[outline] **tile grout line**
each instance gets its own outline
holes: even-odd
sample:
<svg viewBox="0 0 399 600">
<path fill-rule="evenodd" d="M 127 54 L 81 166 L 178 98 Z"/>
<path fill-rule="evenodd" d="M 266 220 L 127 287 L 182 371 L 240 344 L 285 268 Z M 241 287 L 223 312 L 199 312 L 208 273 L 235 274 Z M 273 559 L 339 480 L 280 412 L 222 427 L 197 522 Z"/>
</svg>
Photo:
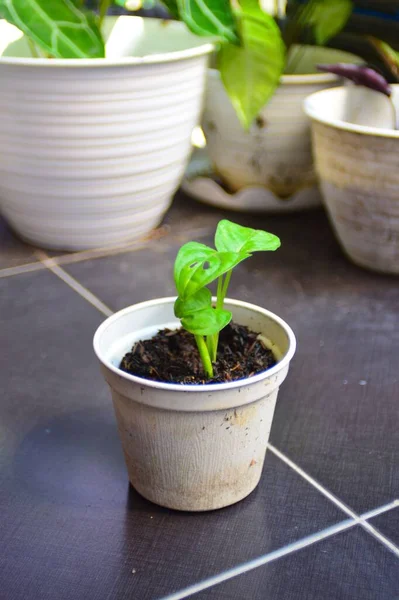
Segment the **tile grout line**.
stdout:
<svg viewBox="0 0 399 600">
<path fill-rule="evenodd" d="M 152 242 L 163 238 L 168 234 L 167 225 L 153 230 L 153 234 L 149 236 L 126 245 L 122 245 L 74 252 L 61 254 L 53 257 L 48 257 L 44 260 L 53 260 L 55 265 L 65 265 L 72 264 L 114 256 L 121 254 L 139 251 L 147 248 Z M 45 269 L 46 265 L 39 258 L 39 262 L 31 262 L 11 267 L 6 267 L 0 270 L 0 279 L 3 278 Z M 192 230 L 190 235 L 190 230 L 186 231 L 184 237 L 188 239 L 193 235 L 197 235 L 201 237 L 208 233 L 208 229 L 204 227 Z M 38 249 L 33 249 L 33 253 L 37 256 L 42 250 Z"/>
<path fill-rule="evenodd" d="M 40 262 L 33 262 L 6 268 L 0 270 L 0 278 L 4 278 L 13 276 L 25 273 L 28 273 L 45 269 L 45 266 Z"/>
<path fill-rule="evenodd" d="M 379 530 L 369 523 L 341 501 L 332 493 L 318 482 L 284 454 L 272 445 L 273 444 L 268 443 L 268 449 L 273 452 L 276 456 L 295 471 L 299 475 L 302 477 L 322 494 L 339 508 L 346 514 L 353 519 L 365 530 L 399 558 L 399 548 L 379 531 Z M 393 500 L 393 507 L 399 507 L 399 500 Z"/>
<path fill-rule="evenodd" d="M 158 600 L 182 600 L 200 592 L 243 574 L 305 548 L 356 526 L 360 523 L 396 508 L 398 504 L 397 500 L 367 512 L 358 517 L 358 521 L 351 518 L 346 520 L 287 545 L 281 548 L 244 563 L 211 577 L 201 581 L 179 591 L 163 597 Z"/>
<path fill-rule="evenodd" d="M 48 257 L 46 253 L 40 250 L 36 250 L 35 253 L 41 264 L 53 273 L 77 293 L 98 310 L 107 317 L 108 317 L 115 313 L 89 290 L 86 288 L 56 263 L 53 258 Z"/>
</svg>

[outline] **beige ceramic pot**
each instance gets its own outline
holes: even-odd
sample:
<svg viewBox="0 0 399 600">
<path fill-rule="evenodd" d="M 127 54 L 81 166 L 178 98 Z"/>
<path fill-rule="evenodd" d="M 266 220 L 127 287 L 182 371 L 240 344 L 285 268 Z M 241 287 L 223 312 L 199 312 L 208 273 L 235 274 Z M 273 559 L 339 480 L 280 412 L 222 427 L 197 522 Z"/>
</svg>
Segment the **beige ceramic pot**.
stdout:
<svg viewBox="0 0 399 600">
<path fill-rule="evenodd" d="M 216 509 L 235 503 L 251 493 L 260 480 L 279 387 L 287 375 L 290 361 L 295 351 L 295 337 L 289 326 L 273 313 L 248 303 L 226 300 L 226 307 L 231 310 L 235 321 L 263 334 L 268 339 L 278 361 L 274 367 L 250 378 L 223 384 L 197 385 L 181 385 L 155 382 L 127 374 L 118 368 L 123 355 L 130 350 L 135 341 L 151 338 L 157 331 L 166 327 L 175 328 L 179 326 L 173 311 L 175 298 L 164 298 L 131 306 L 108 318 L 98 329 L 94 338 L 94 348 L 102 367 L 102 372 L 111 389 L 116 417 L 130 481 L 139 493 L 155 503 L 178 510 L 201 511 Z"/>
<path fill-rule="evenodd" d="M 350 86 L 318 92 L 305 101 L 305 111 L 312 119 L 315 162 L 325 202 L 330 218 L 342 247 L 352 261 L 361 266 L 386 273 L 399 274 L 399 131 L 394 129 L 395 116 L 392 105 L 386 96 L 361 87 Z M 399 84 L 394 87 L 393 101 L 399 114 Z"/>
<path fill-rule="evenodd" d="M 270 204 L 270 211 L 286 211 L 287 203 L 300 210 L 319 205 L 321 201 L 312 159 L 309 122 L 302 108 L 305 98 L 312 93 L 328 87 L 339 85 L 338 77 L 327 73 L 318 73 L 315 66 L 320 63 L 359 62 L 358 58 L 350 54 L 332 49 L 315 47 L 303 47 L 298 49 L 301 59 L 294 74 L 284 75 L 274 95 L 261 112 L 249 131 L 244 131 L 226 94 L 218 71 L 212 69 L 208 71 L 207 90 L 202 124 L 206 139 L 207 151 L 214 169 L 232 192 L 254 187 L 266 190 L 276 201 Z M 247 203 L 248 211 L 252 208 L 250 198 Z M 253 208 L 260 210 L 256 200 Z M 265 210 L 269 207 L 265 201 Z"/>
</svg>

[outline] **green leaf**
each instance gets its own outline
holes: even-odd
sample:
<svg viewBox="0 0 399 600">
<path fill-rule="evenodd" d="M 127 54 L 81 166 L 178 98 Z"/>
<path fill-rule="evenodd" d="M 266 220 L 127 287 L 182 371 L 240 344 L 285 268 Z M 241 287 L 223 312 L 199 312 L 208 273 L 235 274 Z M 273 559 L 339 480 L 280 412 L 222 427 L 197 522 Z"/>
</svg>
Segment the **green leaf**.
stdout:
<svg viewBox="0 0 399 600">
<path fill-rule="evenodd" d="M 241 122 L 245 128 L 249 128 L 253 120 L 268 101 L 273 94 L 278 84 L 285 65 L 285 48 L 280 31 L 272 16 L 263 12 L 255 0 L 240 0 L 239 7 L 236 14 L 238 20 L 241 45 L 226 44 L 221 47 L 218 56 L 218 65 L 223 83 L 232 103 Z"/>
<path fill-rule="evenodd" d="M 181 318 L 193 314 L 206 308 L 210 308 L 212 304 L 212 296 L 211 291 L 207 288 L 202 288 L 194 294 L 183 300 L 179 297 L 176 299 L 174 307 L 174 313 L 176 317 Z"/>
<path fill-rule="evenodd" d="M 309 24 L 312 25 L 315 40 L 318 45 L 324 45 L 333 37 L 339 33 L 345 25 L 347 21 L 352 13 L 353 7 L 351 0 L 310 0 L 309 5 Z"/>
<path fill-rule="evenodd" d="M 229 0 L 177 0 L 178 12 L 180 17 L 191 31 L 200 36 L 217 36 L 228 42 L 238 43 L 238 39 L 236 29 L 234 15 Z M 165 5 L 169 8 L 169 0 Z"/>
<path fill-rule="evenodd" d="M 207 308 L 202 310 L 181 319 L 182 326 L 189 332 L 195 335 L 213 335 L 221 331 L 232 320 L 232 313 L 223 309 Z"/>
<path fill-rule="evenodd" d="M 219 252 L 202 244 L 195 242 L 189 242 L 182 247 L 179 251 L 175 262 L 174 275 L 175 283 L 179 296 L 183 299 L 187 298 L 219 277 L 248 257 L 247 253 L 225 252 Z"/>
<path fill-rule="evenodd" d="M 221 220 L 218 225 L 215 236 L 215 246 L 219 252 L 233 252 L 250 254 L 256 251 L 273 251 L 279 248 L 281 244 L 278 237 L 270 233 L 261 230 L 257 230 L 241 226 L 228 220 Z"/>
<path fill-rule="evenodd" d="M 53 57 L 62 58 L 101 58 L 105 56 L 104 43 L 100 32 L 93 14 L 78 7 L 76 2 L 72 0 L 59 0 L 50 2 L 46 0 L 0 0 L 0 15 L 9 22 L 17 27 L 29 38 L 36 43 Z"/>
<path fill-rule="evenodd" d="M 207 288 L 202 288 L 192 295 L 185 299 L 177 298 L 174 308 L 175 314 L 181 321 L 182 325 L 186 330 L 195 335 L 213 335 L 217 333 L 229 323 L 232 317 L 231 312 L 221 309 L 216 309 L 211 307 L 212 298 L 211 291 Z"/>
<path fill-rule="evenodd" d="M 193 264 L 199 260 L 206 260 L 206 258 L 214 253 L 215 250 L 203 244 L 196 242 L 188 242 L 181 247 L 175 260 L 174 269 L 174 279 L 176 287 L 179 292 L 179 287 L 178 285 L 182 269 L 188 264 Z"/>
<path fill-rule="evenodd" d="M 376 38 L 370 36 L 369 39 L 372 44 L 378 52 L 390 70 L 397 80 L 399 80 L 399 53 L 386 43 Z"/>
</svg>

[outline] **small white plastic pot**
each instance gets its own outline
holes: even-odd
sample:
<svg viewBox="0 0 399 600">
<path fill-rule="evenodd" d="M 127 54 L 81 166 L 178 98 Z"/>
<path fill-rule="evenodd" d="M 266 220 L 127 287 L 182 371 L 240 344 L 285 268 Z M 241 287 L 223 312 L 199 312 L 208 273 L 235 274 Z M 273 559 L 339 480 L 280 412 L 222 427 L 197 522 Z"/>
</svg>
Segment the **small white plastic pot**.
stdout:
<svg viewBox="0 0 399 600">
<path fill-rule="evenodd" d="M 107 17 L 105 24 L 106 59 L 59 59 L 33 58 L 26 40 L 18 29 L 0 19 L 0 211 L 17 233 L 29 242 L 47 248 L 61 250 L 80 250 L 125 244 L 143 236 L 160 223 L 181 180 L 191 151 L 191 133 L 200 116 L 208 57 L 214 48 L 211 43 L 190 33 L 183 23 L 136 17 Z"/>
<path fill-rule="evenodd" d="M 283 75 L 279 86 L 271 99 L 262 110 L 248 132 L 244 130 L 225 91 L 218 71 L 209 68 L 202 126 L 206 137 L 206 148 L 215 172 L 222 178 L 232 192 L 260 186 L 275 198 L 275 202 L 270 204 L 270 212 L 286 211 L 287 205 L 291 203 L 293 209 L 302 210 L 320 205 L 321 200 L 313 165 L 309 122 L 302 110 L 303 101 L 309 94 L 328 87 L 339 85 L 339 80 L 335 75 L 317 72 L 316 65 L 320 63 L 359 62 L 359 58 L 347 53 L 327 48 L 304 46 L 296 50 L 301 57 L 296 73 Z M 249 198 L 248 211 L 253 208 Z M 269 210 L 265 201 L 265 210 Z M 255 202 L 255 209 L 260 210 Z"/>
<path fill-rule="evenodd" d="M 250 378 L 229 383 L 202 385 L 184 385 L 155 382 L 127 374 L 118 368 L 122 358 L 137 340 L 151 338 L 159 329 L 180 327 L 173 313 L 174 298 L 163 298 L 135 305 L 118 312 L 101 324 L 94 337 L 94 350 L 101 364 L 103 374 L 111 389 L 116 417 L 130 481 L 140 494 L 154 503 L 177 510 L 200 511 L 216 509 L 233 504 L 250 494 L 258 484 L 261 474 L 279 386 L 284 381 L 296 346 L 295 337 L 289 326 L 276 315 L 255 305 L 232 300 L 226 300 L 226 307 L 232 311 L 234 320 L 267 337 L 279 360 L 274 367 Z"/>
<path fill-rule="evenodd" d="M 312 95 L 305 101 L 305 111 L 311 117 L 316 168 L 321 181 L 322 192 L 329 215 L 339 241 L 349 258 L 357 265 L 385 273 L 399 274 L 399 131 L 394 129 L 395 114 L 389 99 L 381 94 L 362 87 L 348 86 L 327 90 Z M 399 119 L 399 85 L 393 85 L 393 99 Z"/>
</svg>

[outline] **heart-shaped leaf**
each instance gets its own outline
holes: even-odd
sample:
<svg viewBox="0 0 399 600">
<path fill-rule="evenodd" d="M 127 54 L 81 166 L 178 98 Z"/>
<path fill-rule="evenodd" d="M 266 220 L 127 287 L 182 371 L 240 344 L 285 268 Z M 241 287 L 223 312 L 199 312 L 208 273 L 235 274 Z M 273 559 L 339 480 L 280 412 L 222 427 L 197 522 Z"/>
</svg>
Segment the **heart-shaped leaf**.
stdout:
<svg viewBox="0 0 399 600">
<path fill-rule="evenodd" d="M 233 252 L 250 254 L 256 251 L 273 251 L 279 248 L 281 244 L 278 237 L 270 233 L 241 226 L 228 220 L 221 220 L 218 225 L 215 236 L 215 245 L 218 251 L 223 252 Z"/>
<path fill-rule="evenodd" d="M 273 94 L 278 84 L 285 65 L 285 48 L 280 31 L 272 16 L 263 12 L 256 0 L 240 0 L 236 16 L 239 24 L 238 28 L 240 40 L 240 45 L 224 44 L 218 54 L 218 65 L 223 83 L 229 97 L 243 126 L 249 128 L 253 120 L 268 101 Z"/>
<path fill-rule="evenodd" d="M 223 309 L 207 308 L 182 318 L 182 325 L 186 330 L 195 335 L 210 336 L 218 333 L 231 321 L 232 313 Z"/>
<path fill-rule="evenodd" d="M 189 242 L 180 249 L 176 259 L 174 272 L 175 284 L 180 298 L 185 299 L 195 293 L 200 289 L 206 286 L 225 273 L 233 268 L 243 260 L 249 256 L 247 253 L 225 252 L 219 252 L 202 244 L 195 242 Z"/>
<path fill-rule="evenodd" d="M 313 28 L 313 32 L 317 45 L 325 45 L 329 40 L 340 32 L 345 25 L 353 11 L 353 3 L 349 0 L 311 0 L 303 7 L 303 19 L 307 21 Z"/>
<path fill-rule="evenodd" d="M 105 56 L 104 43 L 95 18 L 93 14 L 78 7 L 77 2 L 72 0 L 59 0 L 51 2 L 47 0 L 0 0 L 0 15 L 6 20 L 17 27 L 29 38 L 36 43 L 53 57 L 60 58 L 101 58 Z"/>
<path fill-rule="evenodd" d="M 211 291 L 207 288 L 202 288 L 194 294 L 183 300 L 179 297 L 176 299 L 174 307 L 174 313 L 176 317 L 181 318 L 191 315 L 197 312 L 207 308 L 211 308 L 212 300 L 212 296 Z"/>
<path fill-rule="evenodd" d="M 233 43 L 238 43 L 238 37 L 236 31 L 235 21 L 229 0 L 177 0 L 178 11 L 180 17 L 191 31 L 200 36 L 217 36 L 225 41 Z M 165 4 L 169 8 L 170 0 Z"/>
<path fill-rule="evenodd" d="M 201 260 L 205 260 L 214 253 L 214 249 L 197 242 L 188 242 L 181 247 L 176 257 L 174 265 L 174 279 L 176 287 L 179 292 L 179 280 L 182 269 L 189 264 L 193 264 Z"/>
</svg>

